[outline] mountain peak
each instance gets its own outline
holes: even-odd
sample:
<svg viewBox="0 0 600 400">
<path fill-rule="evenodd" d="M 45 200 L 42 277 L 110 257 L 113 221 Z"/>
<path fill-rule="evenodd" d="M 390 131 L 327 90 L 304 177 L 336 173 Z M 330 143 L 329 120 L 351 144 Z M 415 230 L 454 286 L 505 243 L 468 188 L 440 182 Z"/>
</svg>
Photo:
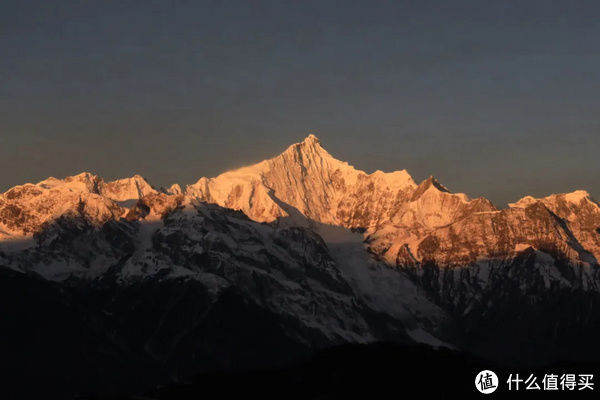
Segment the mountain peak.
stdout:
<svg viewBox="0 0 600 400">
<path fill-rule="evenodd" d="M 568 193 L 552 194 L 542 198 L 538 198 L 530 196 L 526 196 L 514 203 L 510 203 L 508 207 L 515 208 L 523 208 L 535 203 L 540 202 L 546 204 L 556 204 L 557 202 L 564 201 L 574 205 L 578 205 L 584 201 L 594 204 L 596 204 L 589 193 L 584 190 L 578 190 Z"/>
<path fill-rule="evenodd" d="M 286 159 L 303 164 L 312 160 L 327 158 L 332 159 L 334 158 L 322 147 L 319 139 L 314 134 L 310 134 L 302 141 L 294 144 L 288 147 L 280 156 Z"/>
<path fill-rule="evenodd" d="M 309 144 L 320 144 L 320 141 L 314 134 L 310 133 L 303 141 L 302 143 Z"/>
<path fill-rule="evenodd" d="M 429 187 L 433 186 L 434 187 L 440 191 L 449 193 L 450 191 L 435 178 L 434 176 L 430 175 L 429 178 L 424 181 L 428 188 Z"/>
<path fill-rule="evenodd" d="M 75 175 L 66 177 L 63 179 L 58 179 L 54 177 L 50 177 L 36 184 L 36 185 L 46 189 L 57 188 L 64 188 L 68 190 L 96 193 L 98 192 L 98 186 L 103 179 L 98 176 L 89 172 L 83 172 Z"/>
<path fill-rule="evenodd" d="M 582 190 L 576 190 L 576 191 L 564 194 L 566 200 L 572 203 L 579 203 L 584 200 L 591 200 L 591 196 L 588 191 Z"/>
<path fill-rule="evenodd" d="M 309 134 L 304 140 L 289 147 L 294 147 L 306 149 L 314 149 L 318 150 L 325 151 L 321 145 L 321 143 L 319 139 L 313 134 Z"/>
<path fill-rule="evenodd" d="M 428 190 L 433 187 L 434 188 L 441 192 L 450 193 L 450 191 L 444 186 L 433 176 L 429 176 L 429 177 L 421 182 L 417 187 L 414 192 L 412 196 L 412 201 L 413 201 L 419 198 Z"/>
<path fill-rule="evenodd" d="M 136 200 L 148 194 L 157 192 L 148 182 L 145 178 L 138 174 L 135 174 L 134 176 L 105 183 L 102 185 L 101 190 L 102 194 L 115 201 L 119 201 Z"/>
</svg>

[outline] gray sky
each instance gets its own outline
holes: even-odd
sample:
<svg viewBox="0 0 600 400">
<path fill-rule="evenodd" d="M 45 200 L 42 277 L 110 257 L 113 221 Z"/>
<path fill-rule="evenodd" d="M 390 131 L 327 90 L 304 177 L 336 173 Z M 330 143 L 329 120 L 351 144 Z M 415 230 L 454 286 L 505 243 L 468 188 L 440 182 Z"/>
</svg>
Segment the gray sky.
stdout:
<svg viewBox="0 0 600 400">
<path fill-rule="evenodd" d="M 207 1 L 7 1 L 0 4 L 0 191 L 17 184 L 90 171 L 110 179 L 140 173 L 157 186 L 178 182 L 184 184 L 275 155 L 310 132 L 316 134 L 331 154 L 367 171 L 406 169 L 418 180 L 434 175 L 451 190 L 486 196 L 500 206 L 528 194 L 538 196 L 584 188 L 599 198 L 600 92 L 600 3 L 592 1 L 367 1 L 313 2 Z"/>
</svg>

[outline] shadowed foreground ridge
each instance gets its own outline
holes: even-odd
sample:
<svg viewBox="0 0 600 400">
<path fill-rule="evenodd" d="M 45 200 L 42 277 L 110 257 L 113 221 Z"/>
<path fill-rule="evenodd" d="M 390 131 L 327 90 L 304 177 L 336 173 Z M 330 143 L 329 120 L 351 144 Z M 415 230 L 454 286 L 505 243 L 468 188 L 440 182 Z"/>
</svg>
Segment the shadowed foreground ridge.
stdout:
<svg viewBox="0 0 600 400">
<path fill-rule="evenodd" d="M 422 344 L 450 348 L 503 365 L 532 366 L 558 362 L 599 362 L 600 304 L 600 207 L 584 190 L 537 199 L 529 196 L 500 210 L 487 200 L 453 193 L 432 176 L 417 185 L 406 171 L 366 173 L 332 157 L 312 134 L 274 158 L 189 185 L 155 189 L 141 175 L 110 182 L 89 173 L 14 187 L 0 196 L 0 296 L 6 329 L 0 330 L 3 349 L 2 366 L 13 384 L 5 389 L 30 395 L 36 390 L 25 383 L 31 380 L 47 384 L 47 395 L 74 396 L 78 393 L 114 394 L 143 391 L 152 386 L 207 371 L 238 371 L 285 366 L 337 345 L 384 342 L 406 345 Z"/>
<path fill-rule="evenodd" d="M 491 369 L 499 375 L 500 386 L 493 394 L 495 398 L 513 398 L 522 395 L 528 398 L 564 398 L 565 392 L 521 392 L 509 391 L 506 382 L 510 374 L 542 376 L 550 370 L 558 374 L 587 373 L 600 370 L 598 363 L 557 363 L 539 368 L 520 368 L 513 366 L 507 367 L 460 352 L 443 348 L 435 349 L 425 345 L 408 346 L 389 343 L 361 345 L 346 345 L 324 350 L 309 358 L 281 368 L 261 369 L 233 372 L 219 371 L 200 374 L 178 383 L 164 386 L 144 393 L 145 398 L 159 400 L 176 400 L 193 399 L 212 393 L 226 398 L 255 397 L 266 399 L 278 399 L 283 396 L 293 399 L 352 399 L 400 397 L 408 391 L 415 392 L 422 396 L 438 396 L 442 398 L 459 395 L 469 398 L 481 398 L 474 386 L 474 377 L 483 369 Z M 596 395 L 593 390 L 573 393 L 573 397 L 592 398 Z"/>
</svg>

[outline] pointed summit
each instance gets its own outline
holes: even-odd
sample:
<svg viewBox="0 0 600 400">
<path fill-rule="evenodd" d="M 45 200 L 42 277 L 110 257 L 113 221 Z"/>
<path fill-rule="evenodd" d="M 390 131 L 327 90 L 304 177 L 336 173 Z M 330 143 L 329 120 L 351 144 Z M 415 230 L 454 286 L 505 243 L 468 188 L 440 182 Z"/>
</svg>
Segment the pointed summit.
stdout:
<svg viewBox="0 0 600 400">
<path fill-rule="evenodd" d="M 310 134 L 301 142 L 295 143 L 287 148 L 279 157 L 282 157 L 287 160 L 301 164 L 309 164 L 316 160 L 323 159 L 329 159 L 337 161 L 322 147 L 319 139 L 314 134 Z"/>
<path fill-rule="evenodd" d="M 430 177 L 421 182 L 415 190 L 412 196 L 412 201 L 414 201 L 421 197 L 426 191 L 432 187 L 436 189 L 441 192 L 450 193 L 450 191 L 444 186 L 435 178 L 431 175 Z"/>
<path fill-rule="evenodd" d="M 439 191 L 444 192 L 450 193 L 450 190 L 440 183 L 436 178 L 431 175 L 425 182 L 426 183 L 428 187 L 432 186 L 439 190 Z"/>
<path fill-rule="evenodd" d="M 304 140 L 298 143 L 296 143 L 292 145 L 287 149 L 294 148 L 298 147 L 308 149 L 320 149 L 321 151 L 325 151 L 321 145 L 321 143 L 319 139 L 313 134 L 309 134 Z"/>
<path fill-rule="evenodd" d="M 320 144 L 320 140 L 313 134 L 311 133 L 304 139 L 302 143 L 309 144 Z"/>
</svg>

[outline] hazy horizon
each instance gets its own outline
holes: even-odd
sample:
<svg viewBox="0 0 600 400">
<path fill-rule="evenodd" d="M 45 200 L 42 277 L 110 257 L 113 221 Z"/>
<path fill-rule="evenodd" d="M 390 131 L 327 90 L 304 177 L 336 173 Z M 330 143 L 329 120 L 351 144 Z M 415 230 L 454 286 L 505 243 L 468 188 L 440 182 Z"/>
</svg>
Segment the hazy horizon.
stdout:
<svg viewBox="0 0 600 400">
<path fill-rule="evenodd" d="M 64 1 L 58 4 L 37 0 L 3 2 L 0 18 L 0 77 L 0 190 L 54 176 L 60 178 L 88 170 L 109 180 L 140 174 L 155 186 L 183 185 L 274 156 L 312 132 L 333 156 L 367 172 L 406 169 L 417 182 L 432 175 L 454 192 L 463 192 L 472 197 L 484 196 L 501 207 L 528 194 L 537 197 L 583 189 L 600 198 L 599 170 L 600 84 L 600 5 L 595 2 L 526 1 L 513 4 L 469 1 L 412 3 L 334 2 L 83 2 Z"/>
</svg>

